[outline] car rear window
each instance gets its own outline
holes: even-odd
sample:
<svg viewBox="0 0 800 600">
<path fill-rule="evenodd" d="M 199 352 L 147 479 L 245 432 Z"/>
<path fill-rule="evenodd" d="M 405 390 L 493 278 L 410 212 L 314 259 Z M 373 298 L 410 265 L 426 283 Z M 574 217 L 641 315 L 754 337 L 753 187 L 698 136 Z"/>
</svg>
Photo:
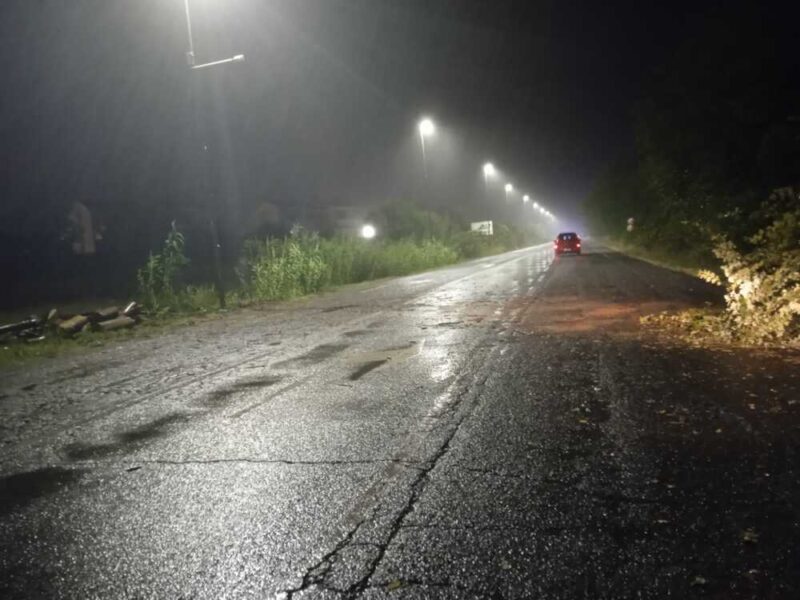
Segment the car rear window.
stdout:
<svg viewBox="0 0 800 600">
<path fill-rule="evenodd" d="M 561 240 L 572 240 L 577 238 L 577 235 L 574 233 L 562 233 L 557 237 Z"/>
</svg>

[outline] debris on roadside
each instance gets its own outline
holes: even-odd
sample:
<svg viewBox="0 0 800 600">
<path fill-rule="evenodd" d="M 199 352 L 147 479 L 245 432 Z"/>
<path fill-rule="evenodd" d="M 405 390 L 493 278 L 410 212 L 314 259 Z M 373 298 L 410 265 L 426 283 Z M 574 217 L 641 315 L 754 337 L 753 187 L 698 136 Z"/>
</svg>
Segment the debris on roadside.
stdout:
<svg viewBox="0 0 800 600">
<path fill-rule="evenodd" d="M 130 328 L 142 323 L 141 306 L 134 300 L 123 306 L 110 306 L 78 313 L 61 313 L 55 308 L 51 309 L 46 315 L 39 316 L 33 315 L 27 319 L 14 323 L 0 325 L 0 341 L 5 342 L 15 341 L 29 343 L 41 341 L 49 337 L 56 336 L 70 338 L 82 332 L 95 331 L 104 332 Z"/>
<path fill-rule="evenodd" d="M 80 315 L 75 315 L 75 316 L 62 320 L 56 319 L 52 322 L 56 324 L 57 331 L 62 335 L 67 336 L 74 335 L 83 329 L 89 322 L 88 316 Z"/>
<path fill-rule="evenodd" d="M 99 329 L 103 331 L 111 331 L 113 330 L 132 327 L 136 325 L 136 321 L 128 316 L 121 316 L 104 321 L 98 322 Z"/>
<path fill-rule="evenodd" d="M 35 316 L 31 316 L 30 318 L 19 322 L 5 325 L 0 325 L 0 338 L 4 338 L 9 336 L 13 336 L 22 339 L 33 337 L 38 337 L 36 332 L 42 323 L 41 319 Z"/>
</svg>

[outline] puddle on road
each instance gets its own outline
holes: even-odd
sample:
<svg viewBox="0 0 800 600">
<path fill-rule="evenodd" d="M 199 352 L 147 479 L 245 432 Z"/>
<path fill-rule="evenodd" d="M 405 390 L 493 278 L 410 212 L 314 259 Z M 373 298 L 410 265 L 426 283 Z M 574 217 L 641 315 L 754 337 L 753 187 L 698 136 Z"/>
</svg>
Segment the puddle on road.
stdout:
<svg viewBox="0 0 800 600">
<path fill-rule="evenodd" d="M 118 434 L 114 435 L 114 441 L 106 443 L 94 444 L 74 443 L 65 447 L 64 452 L 70 460 L 83 460 L 103 458 L 112 454 L 120 452 L 127 454 L 139 449 L 157 439 L 163 437 L 169 433 L 169 429 L 176 424 L 188 421 L 191 415 L 183 413 L 171 413 Z"/>
<path fill-rule="evenodd" d="M 329 313 L 352 308 L 358 308 L 358 305 L 351 304 L 347 305 L 343 305 L 325 308 L 320 311 L 323 313 Z"/>
<path fill-rule="evenodd" d="M 381 360 L 370 361 L 365 363 L 352 372 L 348 378 L 352 381 L 356 381 L 368 373 L 378 368 L 387 363 L 390 359 L 385 359 Z"/>
<path fill-rule="evenodd" d="M 425 342 L 424 340 L 420 343 L 413 341 L 402 345 L 389 347 L 373 351 L 354 353 L 348 357 L 348 362 L 357 364 L 358 365 L 352 372 L 348 378 L 352 381 L 356 381 L 368 373 L 390 362 L 394 363 L 403 361 L 420 354 L 424 348 Z"/>
<path fill-rule="evenodd" d="M 0 477 L 0 516 L 5 516 L 28 505 L 35 500 L 55 493 L 77 480 L 83 474 L 83 470 L 71 470 L 58 467 L 48 467 L 37 470 Z"/>
<path fill-rule="evenodd" d="M 216 406 L 222 403 L 230 397 L 249 390 L 255 390 L 270 387 L 282 381 L 284 377 L 277 375 L 271 375 L 259 378 L 242 380 L 217 388 L 201 399 L 201 403 L 211 406 Z"/>
<path fill-rule="evenodd" d="M 305 354 L 279 362 L 274 365 L 276 368 L 300 366 L 319 363 L 329 358 L 346 350 L 349 346 L 348 344 L 323 344 L 314 348 Z"/>
<path fill-rule="evenodd" d="M 382 360 L 401 361 L 417 355 L 422 351 L 425 341 L 421 343 L 414 341 L 398 346 L 394 346 L 372 351 L 354 353 L 348 356 L 348 362 L 363 363 Z"/>
<path fill-rule="evenodd" d="M 355 330 L 351 331 L 348 331 L 343 334 L 345 337 L 352 338 L 358 337 L 370 334 L 371 333 L 367 330 Z"/>
</svg>

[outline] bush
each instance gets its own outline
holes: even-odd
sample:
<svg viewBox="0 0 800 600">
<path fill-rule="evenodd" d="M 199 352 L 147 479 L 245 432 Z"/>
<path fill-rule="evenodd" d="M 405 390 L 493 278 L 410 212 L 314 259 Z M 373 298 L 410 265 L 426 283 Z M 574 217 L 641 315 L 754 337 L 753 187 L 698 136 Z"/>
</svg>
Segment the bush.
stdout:
<svg viewBox="0 0 800 600">
<path fill-rule="evenodd" d="M 417 237 L 393 238 L 389 236 L 373 240 L 344 236 L 325 238 L 297 227 L 285 238 L 250 239 L 245 241 L 241 258 L 236 270 L 240 280 L 241 288 L 229 295 L 233 301 L 280 300 L 316 293 L 329 286 L 360 282 L 383 277 L 406 275 L 455 263 L 461 259 L 484 256 L 519 247 L 526 242 L 524 235 L 513 227 L 497 225 L 494 236 L 489 237 L 470 232 L 459 231 L 450 219 L 399 205 L 393 208 L 402 217 L 398 231 L 414 228 L 420 222 L 435 226 L 443 237 L 429 237 L 430 229 Z M 193 312 L 211 310 L 216 304 L 215 288 L 211 286 L 197 286 L 181 287 L 178 283 L 182 270 L 189 263 L 183 254 L 184 238 L 173 226 L 161 254 L 152 254 L 138 275 L 143 301 L 150 312 L 187 311 Z"/>
<path fill-rule="evenodd" d="M 138 270 L 137 276 L 141 301 L 148 312 L 156 314 L 164 314 L 170 312 L 204 312 L 215 309 L 219 303 L 215 287 L 206 285 L 196 286 L 183 286 L 181 281 L 185 267 L 190 263 L 184 252 L 185 239 L 173 223 L 165 241 L 161 252 L 156 254 L 151 253 L 145 266 Z"/>
<path fill-rule="evenodd" d="M 188 286 L 178 294 L 175 310 L 187 312 L 208 312 L 216 310 L 219 306 L 219 296 L 216 289 L 213 285 L 201 285 L 195 286 Z"/>
<path fill-rule="evenodd" d="M 393 201 L 385 204 L 376 211 L 374 216 L 381 226 L 382 233 L 386 238 L 394 240 L 402 240 L 413 239 L 418 240 L 435 238 L 441 240 L 446 240 L 455 231 L 463 230 L 465 225 L 452 217 L 435 211 L 423 208 L 411 201 Z"/>
<path fill-rule="evenodd" d="M 748 239 L 752 249 L 742 252 L 734 243 L 722 236 L 716 238 L 714 253 L 722 262 L 722 270 L 725 277 L 727 322 L 732 334 L 743 341 L 751 343 L 759 343 L 773 341 L 800 341 L 800 209 L 796 208 L 783 213 L 767 226 Z"/>
<path fill-rule="evenodd" d="M 453 249 L 436 239 L 430 239 L 419 243 L 409 240 L 394 241 L 375 245 L 371 250 L 370 255 L 372 269 L 369 278 L 378 278 L 392 276 L 403 275 L 451 264 L 457 261 L 459 257 Z"/>
<path fill-rule="evenodd" d="M 503 241 L 497 239 L 493 236 L 488 236 L 472 231 L 465 231 L 454 235 L 451 239 L 451 243 L 454 248 L 460 257 L 467 259 L 478 258 L 502 252 L 509 248 L 503 245 Z"/>
<path fill-rule="evenodd" d="M 173 222 L 161 252 L 156 254 L 151 253 L 145 266 L 137 271 L 137 278 L 142 302 L 149 311 L 157 312 L 176 308 L 179 303 L 178 278 L 182 270 L 189 262 L 184 253 L 185 240 L 183 235 L 179 232 Z"/>
<path fill-rule="evenodd" d="M 248 271 L 246 275 L 246 282 L 252 297 L 264 300 L 277 300 L 310 294 L 321 290 L 328 281 L 328 269 L 323 260 L 318 237 L 302 234 L 284 239 L 268 239 L 261 242 L 251 240 L 246 243 L 246 267 Z"/>
</svg>

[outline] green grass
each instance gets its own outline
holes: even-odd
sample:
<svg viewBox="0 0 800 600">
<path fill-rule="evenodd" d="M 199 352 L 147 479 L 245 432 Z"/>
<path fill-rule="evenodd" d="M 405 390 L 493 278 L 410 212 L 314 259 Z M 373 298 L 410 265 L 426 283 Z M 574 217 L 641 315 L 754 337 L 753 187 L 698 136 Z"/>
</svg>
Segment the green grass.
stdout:
<svg viewBox="0 0 800 600">
<path fill-rule="evenodd" d="M 367 240 L 350 237 L 321 238 L 310 234 L 246 242 L 239 270 L 241 286 L 227 293 L 228 305 L 232 307 L 267 301 L 285 300 L 311 295 L 334 287 L 395 276 L 401 276 L 454 264 L 463 260 L 500 253 L 521 246 L 524 241 L 507 228 L 493 238 L 465 232 L 455 234 L 445 241 L 434 239 Z M 110 332 L 86 332 L 67 339 L 50 332 L 43 341 L 33 342 L 10 341 L 0 345 L 0 367 L 11 366 L 28 360 L 49 358 L 133 339 L 156 335 L 171 327 L 192 324 L 196 319 L 218 315 L 218 300 L 215 287 L 208 285 L 178 287 L 175 282 L 178 267 L 165 269 L 161 263 L 170 263 L 157 255 L 140 273 L 140 283 L 154 300 L 154 306 L 149 306 L 145 321 L 133 329 Z M 184 260 L 174 259 L 175 264 L 185 264 Z"/>
<path fill-rule="evenodd" d="M 135 339 L 144 339 L 158 335 L 173 328 L 194 325 L 200 320 L 218 318 L 221 313 L 209 311 L 193 315 L 183 314 L 166 314 L 145 319 L 136 327 L 107 332 L 83 332 L 70 337 L 64 337 L 48 332 L 44 340 L 33 342 L 11 340 L 0 343 L 0 368 L 14 366 L 34 359 L 49 359 L 73 353 L 81 353 L 94 348 L 99 348 Z"/>
<path fill-rule="evenodd" d="M 12 366 L 17 363 L 39 358 L 52 358 L 73 352 L 100 347 L 112 343 L 145 335 L 143 331 L 136 329 L 132 329 L 103 333 L 80 333 L 70 338 L 63 338 L 54 333 L 48 333 L 43 340 L 32 342 L 14 340 L 3 343 L 0 347 L 0 367 Z"/>
<path fill-rule="evenodd" d="M 436 240 L 415 241 L 411 240 L 381 241 L 342 237 L 323 239 L 313 235 L 306 235 L 280 239 L 255 240 L 247 241 L 242 275 L 244 295 L 256 300 L 282 300 L 316 293 L 330 287 L 393 276 L 401 276 L 459 262 L 460 256 L 451 246 Z"/>
</svg>

